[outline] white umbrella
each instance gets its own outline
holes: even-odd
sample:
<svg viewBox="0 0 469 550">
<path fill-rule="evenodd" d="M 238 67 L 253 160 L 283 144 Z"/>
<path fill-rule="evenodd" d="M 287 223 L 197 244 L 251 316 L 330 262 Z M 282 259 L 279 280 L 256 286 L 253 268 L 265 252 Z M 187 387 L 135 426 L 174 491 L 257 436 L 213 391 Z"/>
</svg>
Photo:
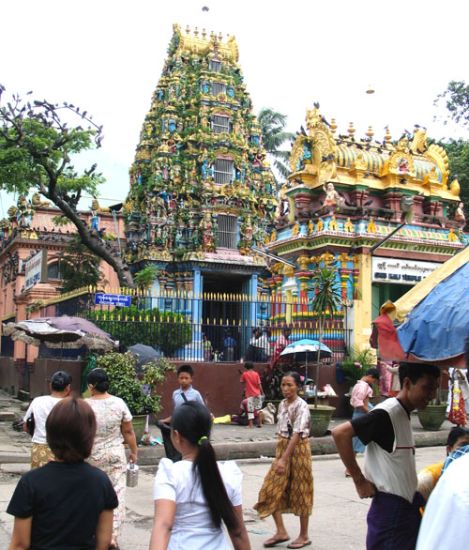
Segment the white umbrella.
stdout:
<svg viewBox="0 0 469 550">
<path fill-rule="evenodd" d="M 280 356 L 294 355 L 304 353 L 305 355 L 305 369 L 306 379 L 308 376 L 308 353 L 312 352 L 317 354 L 319 350 L 319 359 L 328 358 L 332 356 L 332 350 L 324 344 L 318 341 L 310 339 L 302 339 L 286 346 L 281 353 Z M 318 382 L 316 379 L 316 386 Z"/>
</svg>

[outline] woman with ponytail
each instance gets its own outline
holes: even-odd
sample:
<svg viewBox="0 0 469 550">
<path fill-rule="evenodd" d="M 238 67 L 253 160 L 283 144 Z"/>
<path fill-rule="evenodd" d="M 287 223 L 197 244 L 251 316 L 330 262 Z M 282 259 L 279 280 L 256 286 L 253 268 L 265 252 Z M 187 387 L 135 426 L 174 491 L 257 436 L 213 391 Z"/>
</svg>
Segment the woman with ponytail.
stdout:
<svg viewBox="0 0 469 550">
<path fill-rule="evenodd" d="M 184 549 L 199 550 L 229 550 L 231 547 L 221 527 L 225 525 L 235 550 L 250 550 L 250 545 L 246 529 L 243 521 L 241 492 L 242 474 L 234 462 L 217 463 L 214 450 L 209 440 L 212 422 L 210 413 L 203 404 L 189 400 L 176 409 L 172 416 L 171 437 L 173 445 L 182 454 L 182 461 L 174 463 L 168 459 L 161 459 L 154 483 L 155 516 L 149 550 L 180 550 Z"/>
</svg>

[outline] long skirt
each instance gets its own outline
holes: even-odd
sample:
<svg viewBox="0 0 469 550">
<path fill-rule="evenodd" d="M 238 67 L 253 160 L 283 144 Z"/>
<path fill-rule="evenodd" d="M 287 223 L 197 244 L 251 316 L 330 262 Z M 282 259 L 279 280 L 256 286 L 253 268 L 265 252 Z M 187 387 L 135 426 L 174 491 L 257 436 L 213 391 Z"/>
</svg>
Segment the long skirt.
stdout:
<svg viewBox="0 0 469 550">
<path fill-rule="evenodd" d="M 114 509 L 113 520 L 113 538 L 118 538 L 120 534 L 123 521 L 125 520 L 125 504 L 126 482 L 126 470 L 127 464 L 124 446 L 123 444 L 120 444 L 107 447 L 94 448 L 91 456 L 88 461 L 93 465 L 99 468 L 108 475 L 118 498 L 118 507 Z"/>
<path fill-rule="evenodd" d="M 274 469 L 275 460 L 266 476 L 259 494 L 257 503 L 254 507 L 262 519 L 276 512 L 289 513 L 299 516 L 308 516 L 312 514 L 313 500 L 313 487 L 312 460 L 309 442 L 308 438 L 299 440 L 286 466 L 285 474 L 277 474 Z M 290 439 L 279 437 L 276 449 L 276 460 L 280 459 L 288 444 Z"/>
<path fill-rule="evenodd" d="M 32 443 L 31 454 L 31 469 L 38 468 L 43 466 L 49 462 L 55 460 L 55 456 L 47 444 Z"/>
</svg>

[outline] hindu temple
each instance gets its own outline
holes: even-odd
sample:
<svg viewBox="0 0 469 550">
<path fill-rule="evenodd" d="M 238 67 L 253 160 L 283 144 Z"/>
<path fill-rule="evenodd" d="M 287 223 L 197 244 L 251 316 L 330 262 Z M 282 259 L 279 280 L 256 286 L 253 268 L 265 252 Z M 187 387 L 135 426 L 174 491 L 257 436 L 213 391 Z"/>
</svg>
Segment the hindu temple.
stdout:
<svg viewBox="0 0 469 550">
<path fill-rule="evenodd" d="M 266 246 L 269 251 L 294 263 L 294 268 L 278 262 L 271 266 L 272 277 L 266 282 L 277 296 L 296 296 L 300 305 L 292 312 L 292 320 L 295 324 L 312 318 L 308 307 L 314 292 L 312 281 L 313 271 L 319 265 L 333 265 L 341 291 L 341 308 L 328 320 L 335 340 L 342 340 L 347 329 L 352 332 L 354 343 L 360 347 L 368 346 L 371 322 L 378 314 L 380 306 L 387 300 L 395 300 L 465 246 L 467 236 L 462 231 L 466 221 L 459 196 L 460 188 L 457 179 L 450 181 L 447 154 L 441 146 L 428 143 L 425 128 L 416 126 L 412 135 L 405 133 L 394 141 L 388 129 L 379 141 L 370 126 L 363 138 L 356 137 L 353 122 L 342 135 L 334 118 L 329 122 L 320 110 L 318 103 L 307 111 L 305 126 L 297 135 L 290 157 L 291 174 L 280 192 L 279 215 Z"/>
<path fill-rule="evenodd" d="M 225 41 L 222 36 L 197 30 L 184 32 L 175 24 L 161 77 L 153 94 L 149 111 L 145 118 L 130 175 L 131 188 L 125 205 L 127 247 L 127 259 L 136 272 L 149 264 L 157 267 L 158 275 L 151 291 L 156 294 L 186 292 L 194 296 L 225 293 L 241 296 L 258 296 L 258 276 L 265 270 L 265 260 L 251 248 L 265 241 L 271 230 L 277 203 L 274 181 L 262 142 L 261 134 L 238 62 L 238 45 L 231 35 Z M 230 306 L 223 300 L 193 301 L 177 305 L 180 311 L 190 315 L 196 325 L 203 319 L 243 318 L 251 325 L 255 324 L 254 314 L 242 309 L 240 301 Z"/>
</svg>

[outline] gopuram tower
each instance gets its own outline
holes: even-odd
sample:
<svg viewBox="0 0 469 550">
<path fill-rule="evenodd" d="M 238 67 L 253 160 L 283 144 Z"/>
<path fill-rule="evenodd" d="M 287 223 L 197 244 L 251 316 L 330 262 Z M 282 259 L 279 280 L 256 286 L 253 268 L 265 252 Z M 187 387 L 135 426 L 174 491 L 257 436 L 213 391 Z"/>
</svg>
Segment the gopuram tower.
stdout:
<svg viewBox="0 0 469 550">
<path fill-rule="evenodd" d="M 178 25 L 174 25 L 166 61 L 143 124 L 134 162 L 130 170 L 131 187 L 125 206 L 127 244 L 127 260 L 136 272 L 149 264 L 158 268 L 158 277 L 153 286 L 152 294 L 184 293 L 203 298 L 200 303 L 186 301 L 182 311 L 195 323 L 225 316 L 226 305 L 216 298 L 221 293 L 255 298 L 258 293 L 258 277 L 265 268 L 265 260 L 251 249 L 258 243 L 264 242 L 271 228 L 277 204 L 273 176 L 268 165 L 260 131 L 238 63 L 238 46 L 232 35 L 225 40 L 213 33 L 182 31 Z M 256 323 L 255 313 L 246 312 L 240 305 L 231 310 L 229 322 L 242 321 L 251 326 Z M 209 292 L 214 297 L 209 304 L 204 298 Z"/>
</svg>

